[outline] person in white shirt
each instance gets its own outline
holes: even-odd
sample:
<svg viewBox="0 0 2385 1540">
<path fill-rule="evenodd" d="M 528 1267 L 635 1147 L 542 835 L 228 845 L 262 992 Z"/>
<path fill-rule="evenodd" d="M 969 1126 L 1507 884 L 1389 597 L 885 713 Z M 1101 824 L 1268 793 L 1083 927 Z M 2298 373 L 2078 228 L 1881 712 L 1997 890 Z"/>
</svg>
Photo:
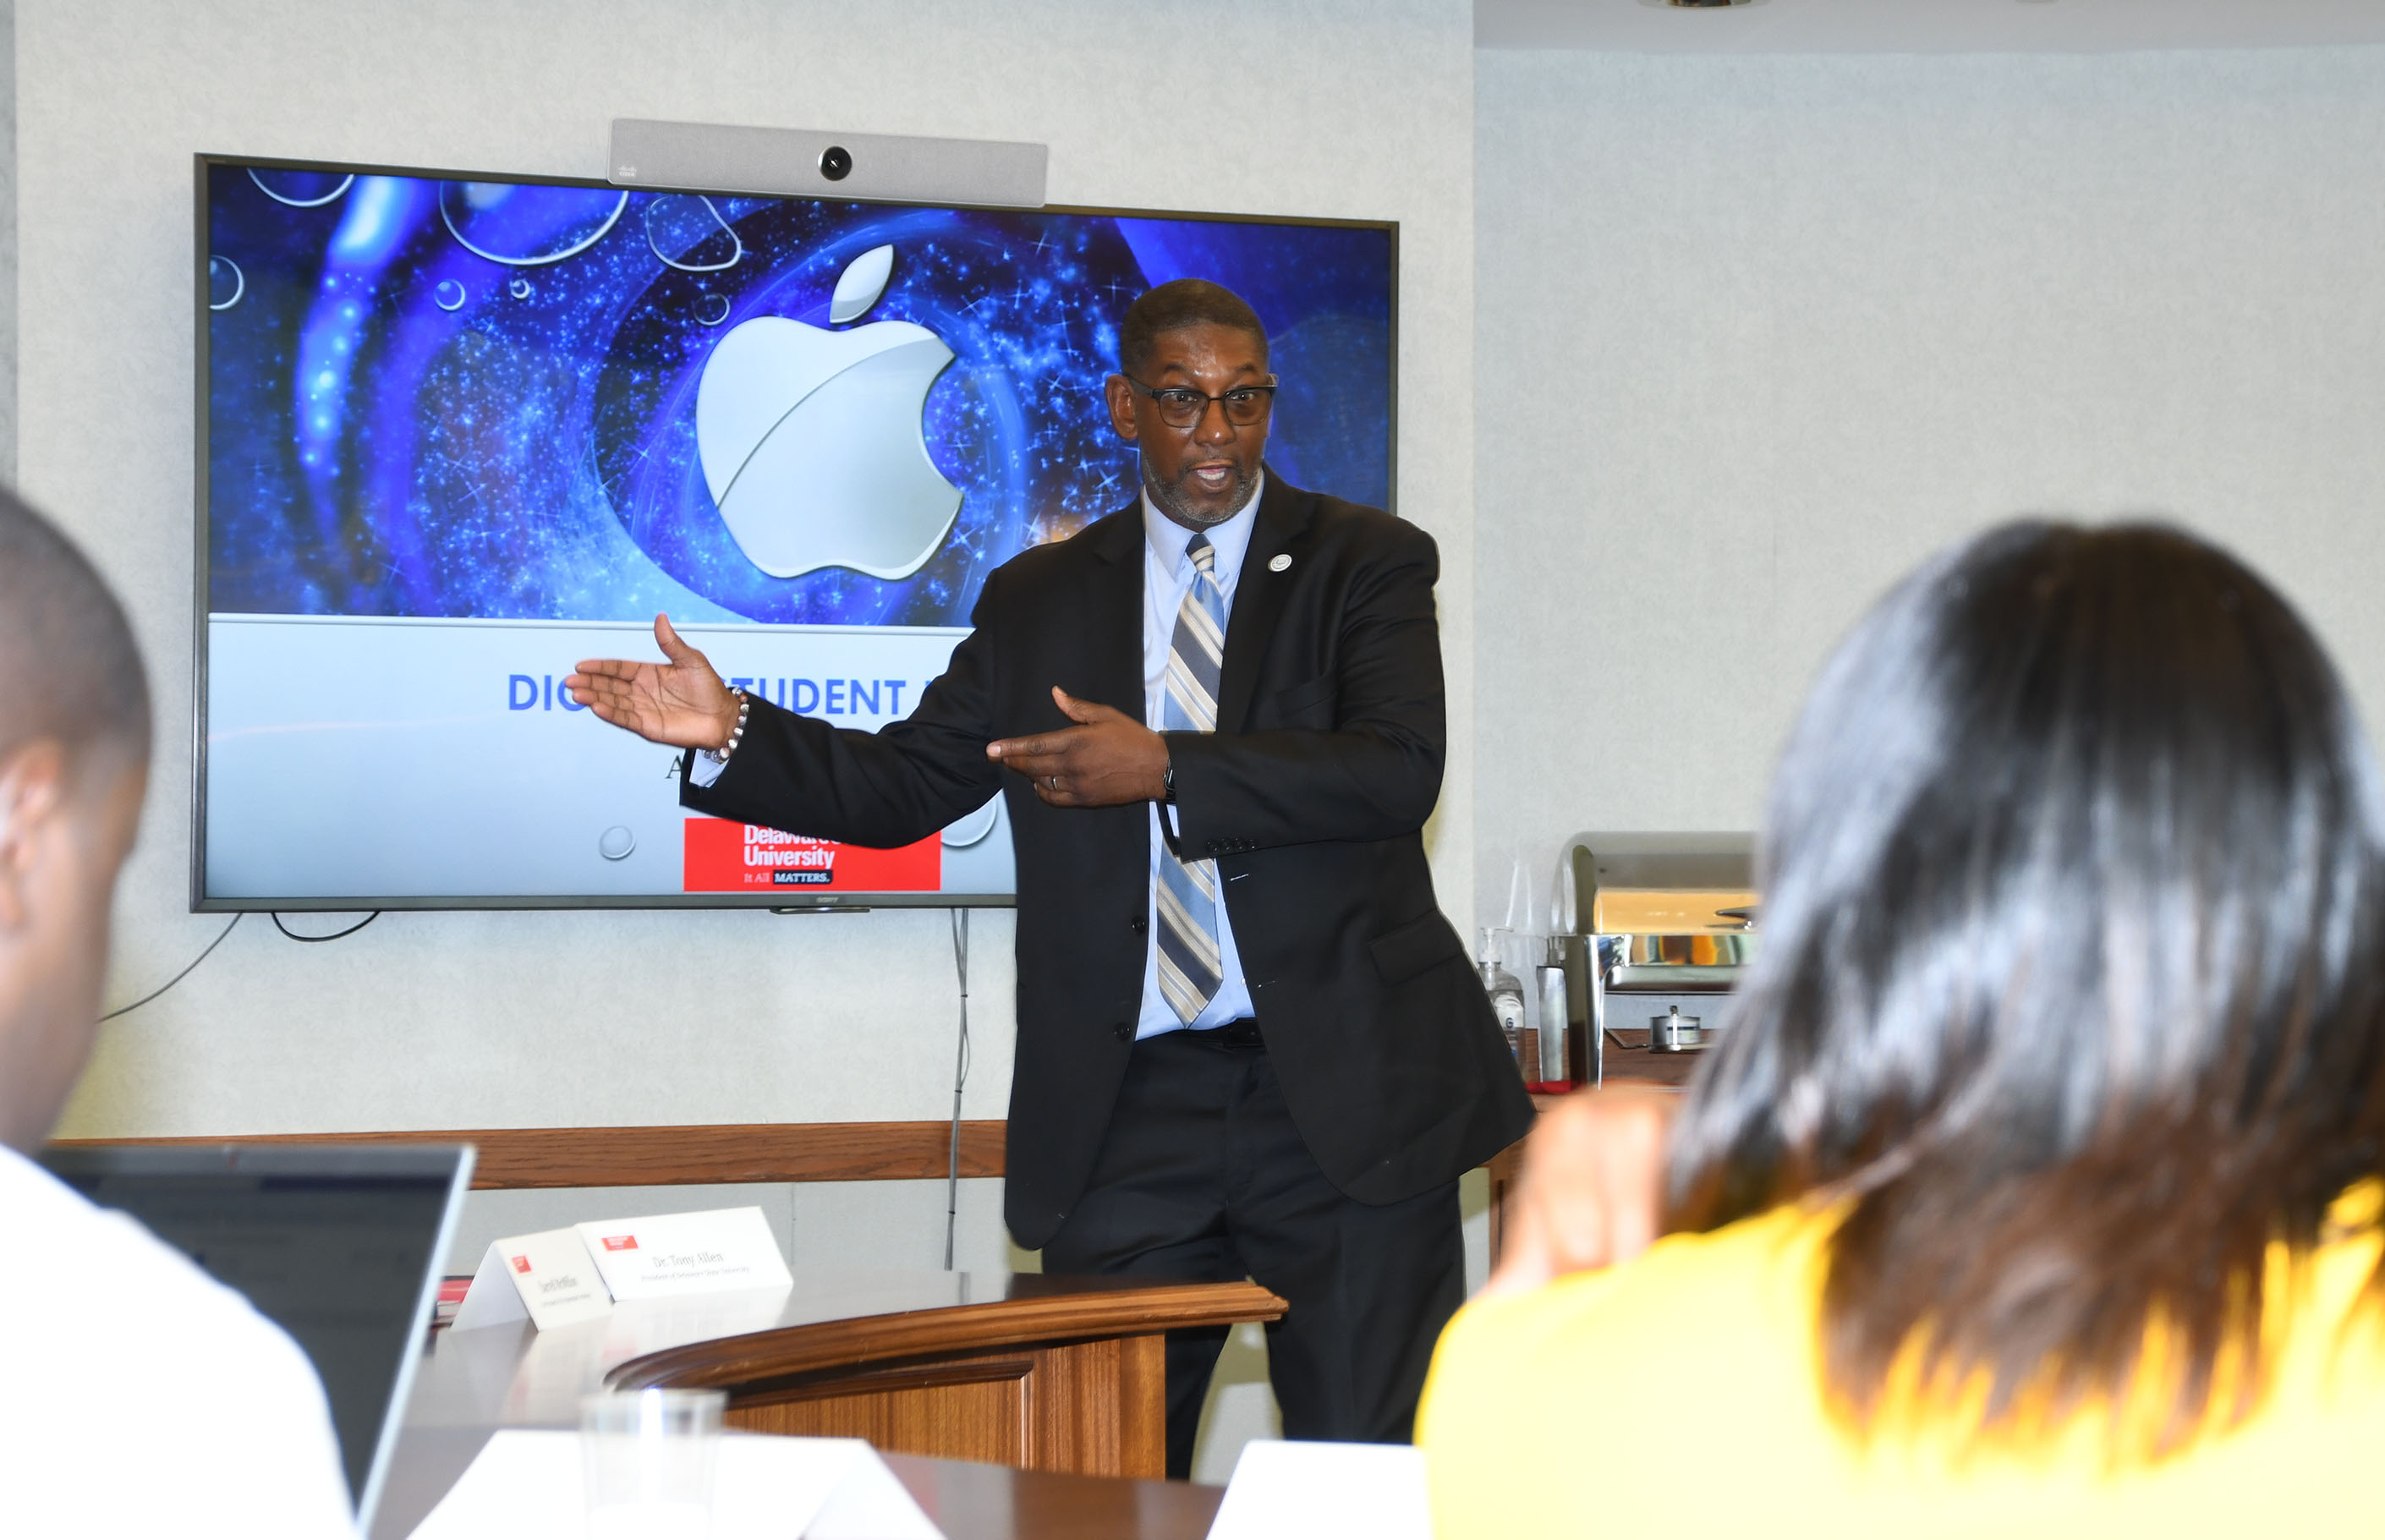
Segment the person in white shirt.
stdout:
<svg viewBox="0 0 2385 1540">
<path fill-rule="evenodd" d="M 44 1143 L 93 1045 L 101 997 L 115 879 L 133 840 L 146 782 L 151 717 L 144 671 L 121 608 L 87 559 L 41 517 L 0 491 L 0 1315 L 10 1339 L 0 1362 L 0 1534 L 33 1536 L 232 1535 L 257 1537 L 353 1535 L 352 1510 L 324 1393 L 309 1360 L 282 1331 L 128 1217 L 97 1209 L 27 1158 Z"/>
</svg>

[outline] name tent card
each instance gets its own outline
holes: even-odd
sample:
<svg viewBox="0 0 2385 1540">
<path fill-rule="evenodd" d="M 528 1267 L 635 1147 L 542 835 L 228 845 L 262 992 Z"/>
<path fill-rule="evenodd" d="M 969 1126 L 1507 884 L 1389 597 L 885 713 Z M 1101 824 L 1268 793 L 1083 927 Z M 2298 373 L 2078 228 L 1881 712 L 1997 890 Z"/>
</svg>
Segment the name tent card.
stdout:
<svg viewBox="0 0 2385 1540">
<path fill-rule="evenodd" d="M 612 1300 L 602 1275 L 577 1230 L 564 1229 L 495 1241 L 489 1246 L 449 1329 L 463 1330 L 518 1321 L 527 1316 L 541 1330 L 608 1315 Z"/>
<path fill-rule="evenodd" d="M 1320 1535 L 1364 1535 L 1369 1540 L 1431 1540 L 1432 1529 L 1422 1454 L 1413 1446 L 1255 1439 L 1244 1445 L 1205 1540 L 1308 1540 Z"/>
<path fill-rule="evenodd" d="M 716 1540 L 945 1540 L 941 1532 L 872 1447 L 860 1439 L 785 1437 L 731 1433 L 719 1439 L 708 1532 Z M 468 1540 L 580 1534 L 586 1509 L 584 1453 L 576 1432 L 506 1428 L 497 1431 L 410 1540 Z M 655 1529 L 654 1540 L 704 1534 L 705 1528 Z"/>
<path fill-rule="evenodd" d="M 717 1293 L 793 1288 L 793 1278 L 759 1207 L 743 1208 L 582 1223 L 575 1227 L 614 1301 Z"/>
</svg>

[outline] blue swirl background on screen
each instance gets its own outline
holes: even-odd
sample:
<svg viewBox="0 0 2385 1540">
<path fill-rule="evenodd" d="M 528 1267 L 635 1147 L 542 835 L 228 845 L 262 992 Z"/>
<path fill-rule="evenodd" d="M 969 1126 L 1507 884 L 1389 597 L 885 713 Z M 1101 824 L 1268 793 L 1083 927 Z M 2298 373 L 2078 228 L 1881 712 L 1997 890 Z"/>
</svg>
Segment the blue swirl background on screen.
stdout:
<svg viewBox="0 0 2385 1540">
<path fill-rule="evenodd" d="M 1065 536 L 1130 501 L 1137 481 L 1132 450 L 1109 431 L 1100 395 L 1125 307 L 1144 287 L 1181 276 L 1211 277 L 1243 294 L 1269 327 L 1280 391 L 1267 462 L 1289 482 L 1380 506 L 1388 502 L 1392 443 L 1392 241 L 1382 229 L 875 206 L 214 166 L 209 178 L 209 611 L 635 621 L 664 608 L 684 620 L 963 626 L 986 573 L 1029 545 Z M 927 327 L 956 355 L 927 394 L 922 424 L 930 460 L 963 495 L 950 532 L 922 568 L 893 582 L 834 567 L 777 579 L 746 558 L 715 507 L 695 446 L 695 395 L 710 349 L 744 320 L 771 315 L 826 329 L 837 276 L 862 252 L 891 243 L 894 264 L 882 298 L 846 328 L 893 319 Z"/>
</svg>

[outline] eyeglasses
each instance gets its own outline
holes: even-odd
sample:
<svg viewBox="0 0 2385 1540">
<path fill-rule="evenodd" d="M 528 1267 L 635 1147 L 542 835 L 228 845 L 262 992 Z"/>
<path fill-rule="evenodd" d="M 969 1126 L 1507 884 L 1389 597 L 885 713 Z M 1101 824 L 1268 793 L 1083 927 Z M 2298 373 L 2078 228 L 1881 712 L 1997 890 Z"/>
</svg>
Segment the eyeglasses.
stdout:
<svg viewBox="0 0 2385 1540">
<path fill-rule="evenodd" d="M 1229 424 L 1237 427 L 1255 426 L 1267 420 L 1276 384 L 1238 386 L 1216 396 L 1187 388 L 1155 388 L 1130 377 L 1120 374 L 1133 387 L 1152 399 L 1163 422 L 1175 429 L 1192 429 L 1205 419 L 1210 403 L 1219 403 Z"/>
</svg>

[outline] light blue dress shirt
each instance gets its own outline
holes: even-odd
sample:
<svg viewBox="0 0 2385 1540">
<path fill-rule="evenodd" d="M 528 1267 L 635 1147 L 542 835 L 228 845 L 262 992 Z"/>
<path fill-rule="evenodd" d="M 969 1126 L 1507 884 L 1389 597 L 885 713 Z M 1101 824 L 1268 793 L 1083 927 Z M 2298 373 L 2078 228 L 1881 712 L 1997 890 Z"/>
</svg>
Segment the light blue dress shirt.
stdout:
<svg viewBox="0 0 2385 1540">
<path fill-rule="evenodd" d="M 1185 554 L 1194 532 L 1161 515 L 1145 493 L 1141 505 L 1145 533 L 1143 655 L 1146 724 L 1155 731 L 1162 727 L 1166 678 L 1179 609 L 1192 582 L 1193 568 Z M 1146 927 L 1147 945 L 1137 1039 L 1148 1038 L 1186 1027 L 1158 988 L 1157 863 L 1175 858 L 1167 849 L 1158 820 L 1175 817 L 1172 807 L 1152 805 L 1150 904 Z M 1254 1014 L 1221 883 L 1217 911 L 1222 982 L 1192 1028 L 1212 1029 Z M 1229 622 L 1265 482 L 1262 471 L 1249 501 L 1226 520 L 1206 530 L 1215 552 L 1212 571 L 1224 598 Z"/>
</svg>

